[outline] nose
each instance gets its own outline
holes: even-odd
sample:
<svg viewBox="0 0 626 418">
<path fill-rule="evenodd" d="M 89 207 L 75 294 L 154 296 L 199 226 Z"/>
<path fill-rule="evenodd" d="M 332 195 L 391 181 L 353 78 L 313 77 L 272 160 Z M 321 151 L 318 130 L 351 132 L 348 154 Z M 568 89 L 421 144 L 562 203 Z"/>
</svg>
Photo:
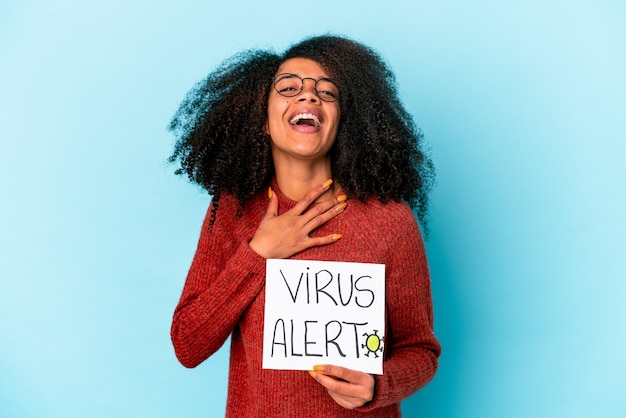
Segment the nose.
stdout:
<svg viewBox="0 0 626 418">
<path fill-rule="evenodd" d="M 312 78 L 305 78 L 302 80 L 303 84 L 302 89 L 299 95 L 298 101 L 305 101 L 309 100 L 314 103 L 319 103 L 320 100 L 315 90 L 316 80 Z"/>
</svg>

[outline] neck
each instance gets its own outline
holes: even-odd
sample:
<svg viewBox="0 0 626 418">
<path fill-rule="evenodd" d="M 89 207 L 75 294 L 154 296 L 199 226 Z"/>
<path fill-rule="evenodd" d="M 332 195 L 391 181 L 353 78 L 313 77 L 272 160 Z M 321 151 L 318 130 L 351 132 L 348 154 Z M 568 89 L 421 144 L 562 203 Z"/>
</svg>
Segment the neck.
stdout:
<svg viewBox="0 0 626 418">
<path fill-rule="evenodd" d="M 314 164 L 305 161 L 296 163 L 286 164 L 275 164 L 276 180 L 281 192 L 289 198 L 295 201 L 300 201 L 308 192 L 324 183 L 327 180 L 332 178 L 330 163 L 330 159 L 326 159 L 325 161 Z M 337 186 L 334 182 L 330 189 L 316 200 L 321 201 L 326 200 L 334 196 Z"/>
</svg>

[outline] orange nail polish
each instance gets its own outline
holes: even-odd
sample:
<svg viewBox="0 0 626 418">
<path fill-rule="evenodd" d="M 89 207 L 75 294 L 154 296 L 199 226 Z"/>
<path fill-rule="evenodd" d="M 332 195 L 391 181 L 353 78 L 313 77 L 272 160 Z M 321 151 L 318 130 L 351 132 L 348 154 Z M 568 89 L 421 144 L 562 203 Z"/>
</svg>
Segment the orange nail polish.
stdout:
<svg viewBox="0 0 626 418">
<path fill-rule="evenodd" d="M 313 368 L 314 371 L 318 371 L 323 372 L 324 370 L 324 366 L 322 365 L 315 365 Z"/>
<path fill-rule="evenodd" d="M 331 179 L 329 179 L 323 183 L 322 187 L 325 189 L 329 188 L 332 183 L 333 183 L 333 180 Z"/>
<path fill-rule="evenodd" d="M 332 239 L 336 241 L 342 238 L 342 235 L 340 234 L 334 234 L 332 237 Z M 314 366 L 317 367 L 319 366 Z"/>
<path fill-rule="evenodd" d="M 334 210 L 337 212 L 341 212 L 342 211 L 346 208 L 347 204 L 345 203 L 341 203 L 337 205 Z"/>
<path fill-rule="evenodd" d="M 343 201 L 347 200 L 347 195 L 343 194 L 345 195 L 341 195 L 337 196 L 337 201 L 340 202 L 345 202 Z"/>
<path fill-rule="evenodd" d="M 308 371 L 312 378 L 313 376 L 313 379 L 316 375 L 316 372 L 312 370 L 310 370 Z"/>
<path fill-rule="evenodd" d="M 273 195 L 273 192 L 271 187 L 269 187 L 268 190 L 268 198 L 271 199 Z"/>
</svg>

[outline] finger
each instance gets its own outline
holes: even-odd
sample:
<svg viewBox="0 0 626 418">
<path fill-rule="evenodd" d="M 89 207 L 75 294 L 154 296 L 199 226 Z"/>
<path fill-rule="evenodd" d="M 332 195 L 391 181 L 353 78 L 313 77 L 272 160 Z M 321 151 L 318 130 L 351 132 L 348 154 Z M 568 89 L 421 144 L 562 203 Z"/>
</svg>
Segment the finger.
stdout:
<svg viewBox="0 0 626 418">
<path fill-rule="evenodd" d="M 313 212 L 315 209 L 315 213 L 311 213 L 307 212 L 306 214 L 302 215 L 304 223 L 305 230 L 309 233 L 329 221 L 343 212 L 347 206 L 346 202 L 342 202 L 334 205 L 331 201 L 330 208 L 324 210 L 320 209 L 318 212 L 317 206 L 309 212 Z"/>
<path fill-rule="evenodd" d="M 301 241 L 298 246 L 298 252 L 300 252 L 311 247 L 327 245 L 337 242 L 338 240 L 342 238 L 342 234 L 332 234 L 327 236 L 311 238 L 309 237 Z"/>
<path fill-rule="evenodd" d="M 311 374 L 317 381 L 329 391 L 339 394 L 352 396 L 352 394 L 349 394 L 349 386 L 351 385 L 349 382 L 341 380 L 335 377 L 321 372 L 317 372 L 313 371 Z"/>
<path fill-rule="evenodd" d="M 278 199 L 270 186 L 268 189 L 268 194 L 269 202 L 267 210 L 265 216 L 265 218 L 275 217 L 278 216 Z"/>
<path fill-rule="evenodd" d="M 347 197 L 346 195 L 340 195 L 332 199 L 320 203 L 313 206 L 310 210 L 303 214 L 301 216 L 305 224 L 311 221 L 317 222 L 317 227 L 331 219 L 345 209 Z M 321 220 L 316 218 L 321 215 L 327 215 Z"/>
<path fill-rule="evenodd" d="M 341 383 L 345 382 L 346 385 L 342 385 L 338 384 L 334 387 L 329 387 L 328 389 L 350 396 L 356 396 L 362 398 L 367 398 L 366 401 L 372 400 L 375 384 L 375 380 L 373 376 L 367 373 L 338 366 L 330 365 L 316 365 L 313 370 L 320 372 L 319 374 L 329 376 L 333 378 L 338 382 Z"/>
<path fill-rule="evenodd" d="M 329 189 L 333 179 L 329 179 L 321 185 L 314 188 L 305 195 L 291 210 L 292 211 L 297 214 L 301 214 L 319 197 Z"/>
<path fill-rule="evenodd" d="M 314 371 L 319 372 L 325 375 L 354 384 L 364 384 L 368 383 L 372 380 L 372 376 L 366 373 L 338 366 L 326 364 L 324 365 L 317 365 L 313 367 Z"/>
</svg>

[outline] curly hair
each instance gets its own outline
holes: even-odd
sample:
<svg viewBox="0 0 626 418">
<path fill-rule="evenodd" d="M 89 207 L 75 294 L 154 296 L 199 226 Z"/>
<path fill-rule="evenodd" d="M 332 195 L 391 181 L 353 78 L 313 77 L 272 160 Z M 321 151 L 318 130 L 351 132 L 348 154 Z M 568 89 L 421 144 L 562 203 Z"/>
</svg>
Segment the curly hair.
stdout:
<svg viewBox="0 0 626 418">
<path fill-rule="evenodd" d="M 169 125 L 177 140 L 169 162 L 181 164 L 175 174 L 186 174 L 190 180 L 202 186 L 213 196 L 214 218 L 222 191 L 235 195 L 242 209 L 247 201 L 267 186 L 274 174 L 269 137 L 264 129 L 267 118 L 267 105 L 273 77 L 281 64 L 290 58 L 308 58 L 320 64 L 338 86 L 341 117 L 336 140 L 330 152 L 332 175 L 349 197 L 361 200 L 374 196 L 381 201 L 404 201 L 414 209 L 421 224 L 425 228 L 428 209 L 428 197 L 434 183 L 434 166 L 424 146 L 423 135 L 399 99 L 394 75 L 380 56 L 370 48 L 352 40 L 332 35 L 309 37 L 290 47 L 281 55 L 265 50 L 249 50 L 228 59 L 188 93 Z"/>
</svg>

